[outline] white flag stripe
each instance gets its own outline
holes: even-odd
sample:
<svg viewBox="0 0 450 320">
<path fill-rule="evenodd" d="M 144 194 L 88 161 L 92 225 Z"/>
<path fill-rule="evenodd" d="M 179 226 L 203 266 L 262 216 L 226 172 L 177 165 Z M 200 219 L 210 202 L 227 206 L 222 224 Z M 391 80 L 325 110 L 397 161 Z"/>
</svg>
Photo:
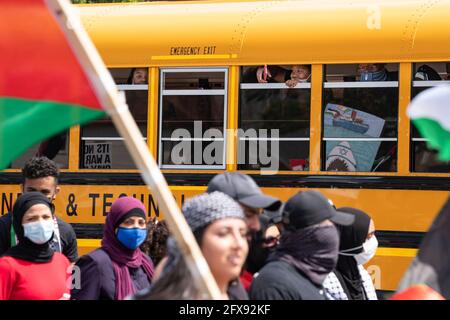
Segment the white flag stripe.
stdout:
<svg viewBox="0 0 450 320">
<path fill-rule="evenodd" d="M 428 89 L 421 93 L 414 98 L 408 108 L 407 112 L 409 117 L 413 120 L 423 118 L 433 120 L 440 124 L 445 130 L 450 131 L 450 86 L 444 85 Z"/>
</svg>

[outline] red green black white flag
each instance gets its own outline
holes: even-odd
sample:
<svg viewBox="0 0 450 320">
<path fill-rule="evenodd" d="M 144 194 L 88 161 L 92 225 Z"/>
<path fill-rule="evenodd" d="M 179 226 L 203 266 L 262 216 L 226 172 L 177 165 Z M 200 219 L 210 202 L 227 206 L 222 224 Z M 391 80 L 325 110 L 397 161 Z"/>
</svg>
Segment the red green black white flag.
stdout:
<svg viewBox="0 0 450 320">
<path fill-rule="evenodd" d="M 105 115 L 98 92 L 95 88 L 95 73 L 83 66 L 66 34 L 67 24 L 61 24 L 56 17 L 50 0 L 0 0 L 0 169 L 7 167 L 9 163 L 33 145 L 75 125 L 84 123 Z"/>
</svg>

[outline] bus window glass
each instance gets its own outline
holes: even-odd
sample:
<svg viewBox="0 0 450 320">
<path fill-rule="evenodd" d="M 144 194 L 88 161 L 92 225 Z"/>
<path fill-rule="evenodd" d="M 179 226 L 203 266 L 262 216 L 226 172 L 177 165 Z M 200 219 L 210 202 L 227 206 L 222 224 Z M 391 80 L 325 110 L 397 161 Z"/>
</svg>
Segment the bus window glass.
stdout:
<svg viewBox="0 0 450 320">
<path fill-rule="evenodd" d="M 323 127 L 322 170 L 329 171 L 378 172 L 392 172 L 397 170 L 397 134 L 398 112 L 398 64 L 381 64 L 362 63 L 358 64 L 338 65 L 326 65 L 324 75 L 325 79 L 323 91 Z"/>
<path fill-rule="evenodd" d="M 433 172 L 450 173 L 450 162 L 443 162 L 438 160 L 436 151 L 428 148 L 426 140 L 420 134 L 414 125 L 411 123 L 411 145 L 410 149 L 411 155 L 411 171 L 416 172 Z M 420 93 L 434 86 L 438 85 L 449 84 L 450 82 L 450 62 L 438 62 L 428 63 L 413 63 L 412 86 L 412 91 L 411 100 Z"/>
<path fill-rule="evenodd" d="M 294 65 L 290 66 L 273 66 L 243 67 L 241 74 L 239 115 L 238 150 L 238 169 L 245 170 L 255 170 L 269 167 L 274 168 L 274 161 L 276 161 L 278 170 L 284 170 L 305 171 L 309 170 L 309 151 L 311 67 L 310 65 Z"/>
<path fill-rule="evenodd" d="M 56 162 L 59 168 L 64 169 L 68 168 L 69 150 L 69 130 L 65 131 L 39 143 L 34 146 L 30 148 L 23 154 L 18 158 L 11 163 L 10 168 L 22 168 L 27 160 L 35 156 L 44 156 Z"/>
<path fill-rule="evenodd" d="M 159 162 L 162 168 L 171 169 L 223 169 L 225 164 L 224 156 L 226 124 L 227 69 L 210 68 L 206 69 L 161 69 L 161 82 L 160 111 L 160 125 Z"/>
<path fill-rule="evenodd" d="M 80 160 L 80 168 L 87 169 L 136 169 L 134 163 L 130 156 L 122 138 L 117 131 L 110 117 L 105 117 L 89 123 L 81 127 Z M 109 69 L 119 89 L 124 92 L 129 109 L 145 139 L 147 132 L 148 94 L 148 68 L 121 68 L 119 69 Z"/>
<path fill-rule="evenodd" d="M 193 72 L 170 72 L 164 73 L 164 90 L 195 90 L 202 89 L 206 90 L 211 89 L 219 89 L 223 90 L 225 87 L 225 82 L 224 75 L 222 71 L 218 72 L 207 72 L 209 73 L 192 71 Z"/>
</svg>

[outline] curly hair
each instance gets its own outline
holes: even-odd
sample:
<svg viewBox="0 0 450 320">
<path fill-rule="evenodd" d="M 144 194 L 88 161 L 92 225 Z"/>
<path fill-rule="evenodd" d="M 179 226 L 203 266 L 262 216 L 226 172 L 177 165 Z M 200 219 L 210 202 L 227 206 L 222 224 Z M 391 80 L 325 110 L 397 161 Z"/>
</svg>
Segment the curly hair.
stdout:
<svg viewBox="0 0 450 320">
<path fill-rule="evenodd" d="M 152 260 L 156 266 L 166 254 L 166 243 L 169 236 L 169 231 L 167 225 L 165 221 L 158 221 L 155 217 L 148 222 L 147 227 L 147 231 L 148 233 L 146 241 L 140 246 L 141 250 L 149 256 Z"/>
<path fill-rule="evenodd" d="M 34 179 L 46 177 L 50 176 L 54 177 L 57 183 L 59 176 L 59 170 L 55 162 L 51 160 L 46 157 L 33 157 L 26 162 L 22 170 L 23 180 L 28 179 Z"/>
</svg>

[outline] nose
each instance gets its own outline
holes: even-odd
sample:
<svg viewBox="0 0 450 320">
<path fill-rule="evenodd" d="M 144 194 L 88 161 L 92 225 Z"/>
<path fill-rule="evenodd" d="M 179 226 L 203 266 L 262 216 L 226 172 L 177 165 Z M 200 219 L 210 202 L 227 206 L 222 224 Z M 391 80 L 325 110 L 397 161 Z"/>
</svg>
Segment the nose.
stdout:
<svg viewBox="0 0 450 320">
<path fill-rule="evenodd" d="M 140 221 L 134 221 L 133 226 L 132 224 L 131 228 L 141 228 L 141 226 L 139 222 Z"/>
<path fill-rule="evenodd" d="M 247 243 L 247 240 L 245 236 L 242 236 L 240 231 L 239 230 L 235 230 L 233 233 L 233 246 L 232 244 L 233 249 L 238 250 L 242 250 Z"/>
<path fill-rule="evenodd" d="M 259 222 L 259 218 L 256 214 L 246 218 L 248 227 L 252 232 L 256 232 L 260 230 L 261 229 L 260 220 Z"/>
</svg>

